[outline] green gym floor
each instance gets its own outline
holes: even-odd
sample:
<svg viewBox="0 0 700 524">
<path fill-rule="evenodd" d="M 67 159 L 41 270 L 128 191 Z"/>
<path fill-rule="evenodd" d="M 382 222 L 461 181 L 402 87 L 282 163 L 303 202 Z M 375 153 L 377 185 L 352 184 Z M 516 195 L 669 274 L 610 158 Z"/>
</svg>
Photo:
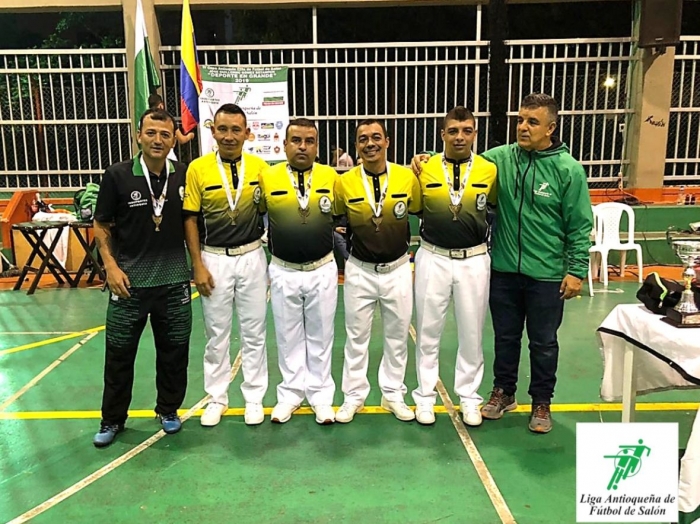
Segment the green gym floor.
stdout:
<svg viewBox="0 0 700 524">
<path fill-rule="evenodd" d="M 527 431 L 529 403 L 527 350 L 523 354 L 518 411 L 466 431 L 462 423 L 453 423 L 451 403 L 439 410 L 434 427 L 401 422 L 379 408 L 380 395 L 376 378 L 381 349 L 381 321 L 379 315 L 374 320 L 369 375 L 373 387 L 364 412 L 348 425 L 318 426 L 308 409 L 302 409 L 287 423 L 247 427 L 242 420 L 241 372 L 235 374 L 231 388 L 231 408 L 217 428 L 201 428 L 198 410 L 177 435 L 163 436 L 154 418 L 154 348 L 149 327 L 144 334 L 137 362 L 136 380 L 128 428 L 112 446 L 98 451 L 90 441 L 98 428 L 101 397 L 106 296 L 97 289 L 40 289 L 33 296 L 11 291 L 0 291 L 0 521 L 78 523 L 88 522 L 259 523 L 490 523 L 511 522 L 539 524 L 575 522 L 575 439 L 577 422 L 619 422 L 620 404 L 598 404 L 602 364 L 595 329 L 616 304 L 635 302 L 636 283 L 611 283 L 610 292 L 568 301 L 560 337 L 561 348 L 553 432 L 538 436 Z M 698 398 L 694 390 L 644 395 L 637 421 L 679 422 L 681 444 L 687 441 Z M 183 414 L 204 399 L 202 365 L 204 339 L 201 306 L 195 299 L 188 389 Z M 456 341 L 455 322 L 450 317 L 442 340 L 441 379 L 452 398 Z M 344 338 L 341 285 L 333 360 L 337 406 L 343 401 L 340 386 Z M 270 384 L 265 401 L 267 415 L 275 402 L 275 387 L 279 380 L 272 313 L 268 315 L 268 341 Z M 485 336 L 486 375 L 480 392 L 485 397 L 490 390 L 493 338 L 489 318 Z M 410 392 L 416 385 L 414 342 L 409 338 L 409 361 L 406 383 Z M 238 339 L 232 341 L 232 360 L 237 356 Z"/>
</svg>

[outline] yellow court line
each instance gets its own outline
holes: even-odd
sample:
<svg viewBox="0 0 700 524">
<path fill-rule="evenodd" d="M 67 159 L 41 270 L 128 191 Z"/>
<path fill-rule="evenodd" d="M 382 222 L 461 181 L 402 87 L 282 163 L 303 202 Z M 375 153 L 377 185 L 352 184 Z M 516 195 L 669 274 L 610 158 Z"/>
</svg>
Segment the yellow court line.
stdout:
<svg viewBox="0 0 700 524">
<path fill-rule="evenodd" d="M 65 335 L 27 344 L 4 350 L 0 351 L 0 356 L 14 353 L 36 348 L 55 343 L 75 338 L 104 330 L 106 326 L 102 325 L 97 327 L 91 328 L 81 331 L 75 332 Z"/>
<path fill-rule="evenodd" d="M 0 404 L 0 412 L 4 411 L 9 406 L 33 387 L 43 378 L 62 363 L 75 352 L 86 344 L 86 343 L 97 335 L 97 331 L 92 331 L 53 362 L 18 391 Z"/>
<path fill-rule="evenodd" d="M 101 419 L 101 414 L 99 410 L 66 410 L 64 411 L 38 411 L 0 412 L 0 420 L 48 420 L 71 419 Z M 602 404 L 593 403 L 589 404 L 552 404 L 551 408 L 553 412 L 568 413 L 597 412 L 622 412 L 622 404 L 618 403 Z M 700 402 L 669 402 L 665 403 L 636 403 L 636 411 L 660 412 L 669 411 L 697 411 L 700 407 Z M 156 415 L 153 410 L 129 410 L 129 418 L 152 418 Z M 357 413 L 374 415 L 391 413 L 379 406 L 366 406 Z M 229 408 L 223 416 L 244 416 L 245 408 Z M 310 407 L 300 407 L 294 415 L 310 415 L 314 414 Z M 530 405 L 517 407 L 512 413 L 530 413 Z M 443 406 L 435 406 L 435 414 L 449 414 L 447 408 Z M 191 416 L 201 416 L 203 409 L 194 411 Z M 271 415 L 272 408 L 264 408 L 265 415 Z M 190 410 L 182 409 L 178 413 L 183 415 Z M 457 405 L 454 410 L 458 410 Z"/>
<path fill-rule="evenodd" d="M 0 357 L 10 354 L 48 345 L 70 339 L 75 338 L 95 332 L 103 331 L 105 329 L 105 325 L 99 326 L 80 331 L 74 332 L 61 336 L 52 338 L 7 349 L 0 351 Z M 192 301 L 200 296 L 199 292 L 194 292 L 192 295 Z"/>
<path fill-rule="evenodd" d="M 79 492 L 110 473 L 128 461 L 146 450 L 167 435 L 162 429 L 149 438 L 96 471 L 54 496 L 12 520 L 7 524 L 24 524 Z M 187 411 L 182 410 L 181 421 L 185 422 L 196 413 L 201 413 L 211 397 L 207 395 Z M 230 382 L 233 382 L 242 364 L 241 350 L 239 350 L 231 369 Z M 155 415 L 151 410 L 149 417 Z M 140 410 L 137 412 L 147 412 L 147 410 Z"/>
<path fill-rule="evenodd" d="M 515 519 L 485 462 L 471 437 L 467 428 L 461 419 L 458 409 L 454 404 L 441 379 L 438 377 L 436 386 L 437 392 L 443 404 L 443 408 L 447 413 L 457 433 L 464 448 L 467 453 L 484 488 L 502 524 L 517 524 Z M 409 323 L 409 333 L 414 343 L 417 343 L 417 334 L 414 325 Z"/>
<path fill-rule="evenodd" d="M 1 331 L 0 335 L 4 335 L 8 336 L 13 335 L 63 335 L 76 333 L 76 331 Z"/>
</svg>

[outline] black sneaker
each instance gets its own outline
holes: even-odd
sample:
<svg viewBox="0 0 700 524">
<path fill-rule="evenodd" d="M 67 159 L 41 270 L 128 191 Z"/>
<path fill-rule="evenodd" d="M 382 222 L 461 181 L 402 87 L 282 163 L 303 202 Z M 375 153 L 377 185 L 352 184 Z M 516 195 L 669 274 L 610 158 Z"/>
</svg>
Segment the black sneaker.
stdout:
<svg viewBox="0 0 700 524">
<path fill-rule="evenodd" d="M 533 404 L 532 411 L 529 423 L 529 430 L 536 433 L 547 433 L 551 431 L 552 425 L 551 413 L 549 404 Z"/>
<path fill-rule="evenodd" d="M 482 407 L 481 412 L 483 418 L 494 420 L 500 419 L 506 411 L 511 411 L 517 408 L 517 404 L 514 395 L 505 395 L 503 389 L 499 388 L 494 388 L 492 392 L 489 401 Z"/>
</svg>

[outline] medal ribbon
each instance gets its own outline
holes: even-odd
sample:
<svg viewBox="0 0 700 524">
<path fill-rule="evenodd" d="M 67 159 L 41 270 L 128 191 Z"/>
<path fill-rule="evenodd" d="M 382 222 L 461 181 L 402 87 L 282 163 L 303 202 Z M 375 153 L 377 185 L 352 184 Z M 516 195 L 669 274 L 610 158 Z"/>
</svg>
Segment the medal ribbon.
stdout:
<svg viewBox="0 0 700 524">
<path fill-rule="evenodd" d="M 373 190 L 370 189 L 367 175 L 363 165 L 361 165 L 361 171 L 363 184 L 368 201 L 369 204 L 375 217 L 380 217 L 381 215 L 388 188 L 390 172 L 389 173 L 390 167 L 387 161 L 386 170 L 386 177 L 381 192 L 379 202 L 375 202 Z"/>
</svg>

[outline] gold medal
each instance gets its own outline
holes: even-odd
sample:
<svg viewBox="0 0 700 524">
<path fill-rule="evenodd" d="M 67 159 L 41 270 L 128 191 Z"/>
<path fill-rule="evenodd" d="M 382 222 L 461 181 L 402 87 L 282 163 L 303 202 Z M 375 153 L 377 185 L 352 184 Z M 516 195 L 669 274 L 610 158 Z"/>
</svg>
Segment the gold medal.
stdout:
<svg viewBox="0 0 700 524">
<path fill-rule="evenodd" d="M 160 232 L 160 225 L 162 221 L 162 216 L 156 216 L 154 213 L 152 216 L 152 219 L 155 225 L 155 230 L 156 232 Z"/>
<path fill-rule="evenodd" d="M 382 215 L 378 215 L 380 216 L 372 216 L 371 219 L 375 226 L 375 232 L 379 232 L 380 231 L 380 227 L 379 227 L 381 224 L 383 219 Z"/>
<path fill-rule="evenodd" d="M 310 208 L 308 207 L 305 208 L 299 207 L 298 212 L 302 219 L 302 224 L 305 225 L 307 224 L 307 218 L 309 217 L 310 213 Z"/>
<path fill-rule="evenodd" d="M 448 206 L 450 211 L 453 215 L 452 221 L 457 221 L 458 219 L 458 215 L 462 208 L 462 204 L 460 203 L 455 205 L 451 204 Z"/>
<path fill-rule="evenodd" d="M 237 225 L 236 219 L 237 220 L 238 218 L 240 213 L 238 209 L 235 209 L 231 210 L 230 207 L 227 213 L 231 219 L 232 223 L 233 226 Z"/>
</svg>

